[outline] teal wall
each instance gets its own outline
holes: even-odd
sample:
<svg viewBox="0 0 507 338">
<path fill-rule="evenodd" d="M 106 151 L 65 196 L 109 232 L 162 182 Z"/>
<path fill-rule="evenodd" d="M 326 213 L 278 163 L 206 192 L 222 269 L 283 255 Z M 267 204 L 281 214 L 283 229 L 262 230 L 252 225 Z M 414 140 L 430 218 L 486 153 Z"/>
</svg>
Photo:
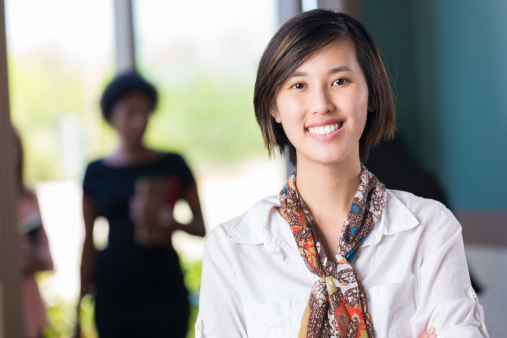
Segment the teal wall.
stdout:
<svg viewBox="0 0 507 338">
<path fill-rule="evenodd" d="M 501 0 L 383 0 L 363 0 L 363 21 L 374 36 L 383 52 L 398 101 L 398 129 L 413 156 L 427 169 L 435 174 L 448 196 L 452 207 L 457 210 L 507 211 L 507 1 Z"/>
</svg>

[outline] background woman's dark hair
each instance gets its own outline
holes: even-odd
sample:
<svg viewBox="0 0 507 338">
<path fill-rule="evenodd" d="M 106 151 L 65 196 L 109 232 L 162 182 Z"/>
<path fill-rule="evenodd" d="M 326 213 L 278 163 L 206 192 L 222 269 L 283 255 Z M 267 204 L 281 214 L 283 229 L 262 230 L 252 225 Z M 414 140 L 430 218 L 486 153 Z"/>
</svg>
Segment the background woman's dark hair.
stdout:
<svg viewBox="0 0 507 338">
<path fill-rule="evenodd" d="M 377 145 L 384 138 L 392 138 L 395 130 L 394 103 L 391 89 L 388 79 L 377 45 L 363 25 L 348 15 L 327 10 L 318 9 L 299 14 L 284 24 L 273 37 L 266 48 L 259 64 L 254 92 L 254 106 L 256 117 L 261 129 L 268 152 L 272 153 L 274 147 L 278 147 L 281 153 L 288 147 L 291 161 L 296 166 L 296 150 L 287 137 L 281 124 L 276 123 L 269 110 L 275 106 L 277 93 L 283 84 L 297 68 L 313 55 L 338 39 L 350 38 L 355 46 L 358 61 L 364 73 L 368 87 L 369 95 L 369 103 L 375 110 L 368 113 L 365 129 L 360 140 L 360 155 L 363 162 L 367 159 L 369 148 Z"/>
<path fill-rule="evenodd" d="M 152 112 L 155 108 L 158 101 L 158 93 L 154 86 L 143 78 L 142 76 L 135 72 L 129 72 L 127 73 L 119 74 L 108 84 L 103 93 L 100 102 L 102 113 L 106 121 L 110 120 L 111 111 L 116 103 L 125 96 L 131 93 L 144 93 L 151 102 Z"/>
</svg>

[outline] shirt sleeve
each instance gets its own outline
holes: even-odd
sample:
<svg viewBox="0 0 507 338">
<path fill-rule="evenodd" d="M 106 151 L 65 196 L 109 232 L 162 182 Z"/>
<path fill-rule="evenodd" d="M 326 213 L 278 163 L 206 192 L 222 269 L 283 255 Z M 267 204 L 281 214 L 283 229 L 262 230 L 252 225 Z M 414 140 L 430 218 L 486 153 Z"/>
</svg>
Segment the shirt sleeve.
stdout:
<svg viewBox="0 0 507 338">
<path fill-rule="evenodd" d="M 184 191 L 188 188 L 190 184 L 195 182 L 194 176 L 193 175 L 190 169 L 183 158 L 179 155 L 176 155 L 176 160 L 178 168 L 178 174 L 180 177 L 182 181 L 181 182 L 183 191 Z"/>
<path fill-rule="evenodd" d="M 233 264 L 231 259 L 233 252 L 231 245 L 224 236 L 215 229 L 210 234 L 206 242 L 204 252 L 201 285 L 199 304 L 199 312 L 195 326 L 196 338 L 229 338 L 248 337 L 247 333 L 244 314 Z"/>
<path fill-rule="evenodd" d="M 83 181 L 83 193 L 89 197 L 93 197 L 94 185 L 93 172 L 94 162 L 93 162 L 89 164 L 88 165 L 85 171 Z"/>
<path fill-rule="evenodd" d="M 460 224 L 448 209 L 442 206 L 440 211 L 436 210 L 434 219 L 429 223 L 420 243 L 424 248 L 420 267 L 418 273 L 417 309 L 415 315 L 411 320 L 411 324 L 414 337 L 418 337 L 425 330 L 431 327 L 435 327 L 438 338 L 458 337 L 462 338 L 473 337 L 489 337 L 484 322 L 483 310 L 471 285 L 465 254 Z"/>
</svg>

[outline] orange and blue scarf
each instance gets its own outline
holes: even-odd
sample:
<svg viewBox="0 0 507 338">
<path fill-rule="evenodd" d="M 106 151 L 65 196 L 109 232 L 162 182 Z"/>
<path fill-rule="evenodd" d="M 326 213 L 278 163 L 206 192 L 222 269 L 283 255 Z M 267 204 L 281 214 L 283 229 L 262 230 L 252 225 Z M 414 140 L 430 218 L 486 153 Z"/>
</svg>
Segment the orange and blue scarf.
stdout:
<svg viewBox="0 0 507 338">
<path fill-rule="evenodd" d="M 290 225 L 293 235 L 305 264 L 310 271 L 320 277 L 312 289 L 307 306 L 304 312 L 298 337 L 306 337 L 310 338 L 326 337 L 347 338 L 352 337 L 371 338 L 375 337 L 372 320 L 369 312 L 366 292 L 361 282 L 358 278 L 351 264 L 356 255 L 357 251 L 377 220 L 381 218 L 386 202 L 386 187 L 363 166 L 361 166 L 360 183 L 356 193 L 349 213 L 343 226 L 338 251 L 335 257 L 328 257 L 316 223 L 296 188 L 296 173 L 293 173 L 280 193 L 281 213 Z"/>
</svg>

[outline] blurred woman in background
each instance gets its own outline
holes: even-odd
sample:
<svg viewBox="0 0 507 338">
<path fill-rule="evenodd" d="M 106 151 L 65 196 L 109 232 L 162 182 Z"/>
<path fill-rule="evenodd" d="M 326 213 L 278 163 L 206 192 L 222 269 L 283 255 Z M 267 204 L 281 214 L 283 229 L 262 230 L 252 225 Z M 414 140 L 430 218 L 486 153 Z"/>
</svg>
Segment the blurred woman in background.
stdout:
<svg viewBox="0 0 507 338">
<path fill-rule="evenodd" d="M 100 337 L 185 337 L 188 325 L 189 305 L 177 254 L 171 245 L 171 235 L 174 230 L 182 230 L 195 236 L 205 236 L 205 230 L 195 180 L 190 170 L 179 154 L 161 152 L 145 147 L 143 140 L 148 121 L 157 104 L 157 90 L 136 72 L 119 75 L 106 87 L 100 102 L 103 116 L 116 132 L 119 138 L 117 152 L 89 164 L 84 177 L 83 190 L 83 211 L 85 230 L 81 269 L 81 297 L 93 290 L 95 294 L 95 323 Z M 94 220 L 99 216 L 105 217 L 109 224 L 108 247 L 98 253 L 93 243 Z M 190 224 L 183 225 L 172 219 L 172 207 L 177 199 L 185 199 L 194 215 Z"/>
<path fill-rule="evenodd" d="M 44 327 L 48 325 L 45 308 L 38 287 L 35 277 L 35 273 L 43 271 L 49 271 L 53 269 L 53 262 L 50 252 L 48 239 L 42 223 L 37 197 L 35 192 L 26 187 L 23 179 L 24 167 L 23 155 L 24 155 L 22 144 L 19 135 L 13 130 L 15 144 L 16 158 L 17 190 L 17 213 L 18 227 L 20 234 L 21 265 L 22 283 L 22 291 L 25 325 L 25 331 L 26 337 L 42 337 Z"/>
</svg>

